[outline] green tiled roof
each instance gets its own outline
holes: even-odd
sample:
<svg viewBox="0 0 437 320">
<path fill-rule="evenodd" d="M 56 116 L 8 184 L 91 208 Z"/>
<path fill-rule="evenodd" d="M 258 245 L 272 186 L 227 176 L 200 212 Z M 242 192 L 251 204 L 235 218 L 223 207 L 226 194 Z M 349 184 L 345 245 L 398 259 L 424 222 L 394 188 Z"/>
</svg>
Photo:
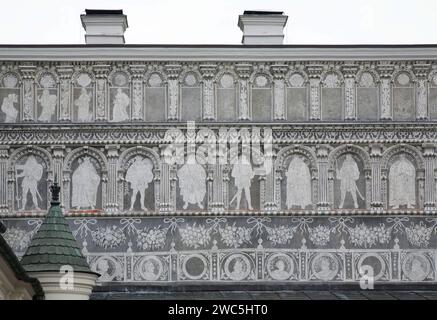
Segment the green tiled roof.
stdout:
<svg viewBox="0 0 437 320">
<path fill-rule="evenodd" d="M 75 272 L 83 272 L 92 273 L 86 260 L 82 253 L 80 248 L 74 237 L 64 216 L 60 207 L 59 196 L 60 187 L 56 183 L 51 187 L 52 195 L 51 207 L 40 228 L 33 238 L 26 252 L 22 258 L 21 263 L 25 270 L 29 272 L 35 272 L 48 271 L 59 272 L 61 267 L 65 265 L 71 266 Z"/>
</svg>

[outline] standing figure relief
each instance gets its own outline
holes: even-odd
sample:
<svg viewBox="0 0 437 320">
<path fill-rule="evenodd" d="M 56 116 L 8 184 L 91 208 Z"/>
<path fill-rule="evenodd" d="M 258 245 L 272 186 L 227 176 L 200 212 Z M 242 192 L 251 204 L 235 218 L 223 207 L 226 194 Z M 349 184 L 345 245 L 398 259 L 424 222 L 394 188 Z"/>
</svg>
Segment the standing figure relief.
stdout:
<svg viewBox="0 0 437 320">
<path fill-rule="evenodd" d="M 190 154 L 187 159 L 187 162 L 178 170 L 177 175 L 179 180 L 179 184 L 181 195 L 183 199 L 184 203 L 183 209 L 187 209 L 189 204 L 196 204 L 201 209 L 203 209 L 203 202 L 206 192 L 206 172 L 202 165 L 197 162 L 194 154 Z"/>
<path fill-rule="evenodd" d="M 79 159 L 79 165 L 74 172 L 72 176 L 72 206 L 78 210 L 88 208 L 94 209 L 96 206 L 98 189 L 101 179 L 96 169 L 88 156 L 83 159 Z"/>
<path fill-rule="evenodd" d="M 134 210 L 134 206 L 138 193 L 140 193 L 140 206 L 142 211 L 147 211 L 145 204 L 145 192 L 149 185 L 152 181 L 154 177 L 152 170 L 153 169 L 153 165 L 150 159 L 144 158 L 140 156 L 136 156 L 134 161 L 128 169 L 126 173 L 126 181 L 129 182 L 132 191 L 130 207 L 130 211 Z"/>
<path fill-rule="evenodd" d="M 237 188 L 237 192 L 229 203 L 230 204 L 237 200 L 236 208 L 238 211 L 240 207 L 241 197 L 244 189 L 244 193 L 246 200 L 248 209 L 253 211 L 250 190 L 251 184 L 255 174 L 250 161 L 246 156 L 242 155 L 237 161 L 234 165 L 232 170 L 231 175 L 234 179 L 234 183 Z"/>
<path fill-rule="evenodd" d="M 16 174 L 16 187 L 18 192 L 18 178 L 24 178 L 21 182 L 21 191 L 17 197 L 17 199 L 19 210 L 24 211 L 27 203 L 27 196 L 30 191 L 31 197 L 32 205 L 36 210 L 40 210 L 38 200 L 42 201 L 42 198 L 38 190 L 38 184 L 42 177 L 43 173 L 43 166 L 37 162 L 36 158 L 32 155 L 30 155 L 24 164 L 15 166 Z M 18 171 L 22 171 L 19 174 Z"/>
<path fill-rule="evenodd" d="M 74 104 L 78 109 L 77 115 L 78 114 L 77 118 L 79 122 L 88 122 L 92 121 L 92 114 L 90 111 L 90 104 L 92 97 L 90 92 L 89 94 L 85 88 L 81 88 L 81 92 L 79 97 L 74 101 Z"/>
<path fill-rule="evenodd" d="M 115 122 L 120 122 L 124 121 L 129 120 L 128 107 L 130 104 L 130 100 L 129 96 L 125 93 L 123 92 L 121 88 L 118 88 L 115 97 L 113 104 L 113 108 L 112 121 Z"/>
<path fill-rule="evenodd" d="M 41 105 L 42 106 L 42 110 L 38 120 L 44 122 L 49 122 L 54 114 L 55 114 L 57 101 L 57 96 L 54 94 L 50 94 L 49 90 L 48 89 L 44 89 L 40 97 L 38 97 L 38 101 Z"/>
<path fill-rule="evenodd" d="M 404 154 L 401 154 L 398 160 L 394 162 L 390 168 L 389 175 L 389 206 L 394 209 L 398 209 L 401 205 L 405 205 L 409 208 L 414 208 L 416 201 L 416 189 L 415 185 L 416 175 L 416 171 L 414 165 L 406 158 Z"/>
<path fill-rule="evenodd" d="M 357 182 L 360 176 L 360 172 L 357 164 L 351 155 L 347 154 L 345 159 L 340 169 L 337 169 L 337 179 L 340 180 L 340 185 L 341 199 L 339 207 L 341 210 L 344 206 L 345 198 L 348 193 L 352 196 L 354 204 L 354 208 L 358 208 L 357 194 L 363 201 L 364 198 L 357 186 Z"/>
<path fill-rule="evenodd" d="M 7 123 L 12 123 L 17 121 L 18 112 L 19 111 L 15 108 L 14 103 L 18 103 L 18 98 L 17 94 L 8 94 L 8 96 L 4 98 L 1 107 L 1 111 L 5 114 L 5 118 L 4 122 Z"/>
<path fill-rule="evenodd" d="M 311 195 L 311 176 L 310 171 L 307 165 L 299 155 L 291 160 L 286 173 L 287 180 L 286 197 L 287 201 L 286 202 L 287 208 L 290 209 L 294 206 L 298 206 L 303 209 L 307 206 L 312 204 Z"/>
</svg>

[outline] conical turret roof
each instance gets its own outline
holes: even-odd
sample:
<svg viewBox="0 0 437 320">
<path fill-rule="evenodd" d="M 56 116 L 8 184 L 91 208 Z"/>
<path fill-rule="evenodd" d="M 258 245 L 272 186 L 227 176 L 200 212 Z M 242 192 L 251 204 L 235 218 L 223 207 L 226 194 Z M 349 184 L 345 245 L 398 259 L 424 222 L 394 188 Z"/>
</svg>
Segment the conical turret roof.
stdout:
<svg viewBox="0 0 437 320">
<path fill-rule="evenodd" d="M 51 206 L 48 213 L 38 231 L 33 238 L 22 259 L 21 263 L 25 270 L 29 272 L 59 272 L 61 267 L 67 265 L 71 266 L 75 272 L 79 272 L 94 273 L 90 269 L 86 259 L 83 255 L 80 248 L 71 231 L 60 206 L 59 197 L 60 188 L 56 182 L 51 186 L 52 196 Z"/>
</svg>

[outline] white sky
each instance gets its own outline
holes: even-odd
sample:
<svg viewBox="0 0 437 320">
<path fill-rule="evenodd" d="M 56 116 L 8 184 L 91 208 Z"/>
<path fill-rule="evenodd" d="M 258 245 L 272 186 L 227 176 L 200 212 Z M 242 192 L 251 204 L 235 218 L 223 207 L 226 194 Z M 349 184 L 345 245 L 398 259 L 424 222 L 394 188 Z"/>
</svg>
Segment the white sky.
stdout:
<svg viewBox="0 0 437 320">
<path fill-rule="evenodd" d="M 125 34 L 127 44 L 159 44 L 241 44 L 241 32 L 237 25 L 238 17 L 245 10 L 273 10 L 284 11 L 289 17 L 285 33 L 285 44 L 390 44 L 437 43 L 437 0 L 431 0 L 251 0 L 60 0 L 0 0 L 0 44 L 7 44 L 79 44 L 84 43 L 84 35 L 79 16 L 86 9 L 122 9 L 127 16 L 129 27 Z"/>
</svg>

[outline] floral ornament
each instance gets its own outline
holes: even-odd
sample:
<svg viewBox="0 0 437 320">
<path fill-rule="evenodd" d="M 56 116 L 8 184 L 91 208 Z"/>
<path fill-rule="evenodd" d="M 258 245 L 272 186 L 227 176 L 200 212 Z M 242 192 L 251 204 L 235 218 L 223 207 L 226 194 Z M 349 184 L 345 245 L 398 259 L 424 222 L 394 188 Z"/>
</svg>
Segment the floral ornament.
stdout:
<svg viewBox="0 0 437 320">
<path fill-rule="evenodd" d="M 431 227 L 426 227 L 426 226 L 422 221 L 418 224 L 412 224 L 411 227 L 407 227 L 405 228 L 407 240 L 409 241 L 409 243 L 415 246 L 422 247 L 427 247 L 432 233 L 433 228 Z"/>
<path fill-rule="evenodd" d="M 29 245 L 33 235 L 34 234 L 19 228 L 13 227 L 9 227 L 3 235 L 4 238 L 11 248 L 18 251 L 24 251 L 28 246 Z"/>
<path fill-rule="evenodd" d="M 317 246 L 324 246 L 329 242 L 331 230 L 327 226 L 319 225 L 313 228 L 309 228 L 309 238 L 312 243 Z"/>
<path fill-rule="evenodd" d="M 390 236 L 390 229 L 387 229 L 382 223 L 378 226 L 371 227 L 367 227 L 364 223 L 361 224 L 349 229 L 350 240 L 353 245 L 358 246 L 364 246 L 365 248 L 369 248 L 373 246 L 377 243 L 383 244 L 389 242 Z"/>
<path fill-rule="evenodd" d="M 251 229 L 243 227 L 237 227 L 236 228 L 235 223 L 231 226 L 232 225 L 227 225 L 223 228 L 219 228 L 219 234 L 220 232 L 222 242 L 227 246 L 237 248 L 244 243 L 250 243 L 251 241 Z"/>
<path fill-rule="evenodd" d="M 187 226 L 184 228 L 179 228 L 179 230 L 183 244 L 189 247 L 192 247 L 196 249 L 202 246 L 207 246 L 211 238 L 210 229 L 206 229 L 203 225 L 198 225 L 197 226 L 195 222 L 192 226 Z"/>
<path fill-rule="evenodd" d="M 168 229 L 165 228 L 163 229 L 159 226 L 149 229 L 147 227 L 140 231 L 138 231 L 137 239 L 137 243 L 138 247 L 144 250 L 153 250 L 160 249 L 164 247 L 166 241 L 166 237 Z"/>
<path fill-rule="evenodd" d="M 106 227 L 99 227 L 91 233 L 93 241 L 97 245 L 106 249 L 109 248 L 114 248 L 119 246 L 126 241 L 126 237 L 122 229 L 115 226 L 108 226 Z"/>
<path fill-rule="evenodd" d="M 293 238 L 295 232 L 295 228 L 281 225 L 283 226 L 268 228 L 267 227 L 267 232 L 268 234 L 267 239 L 272 242 L 273 245 L 283 245 L 285 244 Z"/>
</svg>

